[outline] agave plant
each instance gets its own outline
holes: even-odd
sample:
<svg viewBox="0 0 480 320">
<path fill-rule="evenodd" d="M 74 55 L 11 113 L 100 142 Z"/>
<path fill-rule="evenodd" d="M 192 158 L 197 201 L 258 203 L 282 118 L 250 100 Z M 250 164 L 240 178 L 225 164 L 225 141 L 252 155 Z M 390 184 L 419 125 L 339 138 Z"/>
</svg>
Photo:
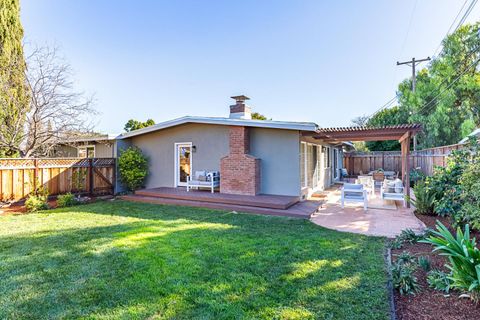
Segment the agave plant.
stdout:
<svg viewBox="0 0 480 320">
<path fill-rule="evenodd" d="M 437 222 L 437 231 L 433 231 L 431 236 L 421 242 L 432 244 L 435 247 L 432 251 L 448 257 L 449 262 L 446 266 L 452 271 L 449 277 L 452 282 L 451 287 L 456 288 L 460 290 L 469 292 L 470 296 L 474 301 L 478 302 L 480 297 L 480 251 L 476 245 L 476 238 L 470 239 L 470 232 L 468 223 L 465 227 L 465 233 L 458 227 L 455 238 L 441 222 Z"/>
</svg>

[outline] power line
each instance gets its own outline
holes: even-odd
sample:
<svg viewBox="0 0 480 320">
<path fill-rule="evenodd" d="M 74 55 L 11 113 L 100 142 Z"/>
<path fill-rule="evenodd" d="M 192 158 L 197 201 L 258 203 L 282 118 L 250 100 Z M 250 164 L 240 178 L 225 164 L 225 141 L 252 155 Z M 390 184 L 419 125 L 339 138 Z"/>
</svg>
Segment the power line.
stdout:
<svg viewBox="0 0 480 320">
<path fill-rule="evenodd" d="M 409 36 L 412 23 L 415 11 L 417 6 L 418 0 L 416 0 L 412 9 L 411 16 L 410 14 L 410 19 L 408 25 L 406 34 L 401 48 L 400 55 L 400 56 L 402 55 L 407 41 Z"/>
<path fill-rule="evenodd" d="M 425 108 L 427 108 L 434 102 L 436 101 L 438 97 L 446 91 L 455 83 L 467 72 L 475 65 L 479 62 L 480 62 L 480 58 L 478 58 L 470 64 L 462 73 L 458 76 L 443 90 L 428 102 L 423 105 L 418 111 L 420 112 L 427 111 L 427 112 L 432 111 Z M 479 51 L 480 48 L 477 48 L 472 54 L 478 51 Z"/>
<path fill-rule="evenodd" d="M 389 100 L 373 113 L 372 114 L 370 117 L 372 117 L 376 115 L 376 114 L 389 107 L 396 101 L 397 97 L 396 94 L 394 97 Z"/>
<path fill-rule="evenodd" d="M 455 32 L 461 26 L 462 26 L 465 21 L 475 6 L 478 0 L 473 0 L 471 4 L 470 5 L 462 18 L 459 22 L 457 26 L 454 30 L 453 32 Z"/>
<path fill-rule="evenodd" d="M 478 0 L 472 0 L 472 1 L 463 15 L 460 19 L 453 31 L 454 33 L 464 23 L 475 6 Z M 455 23 L 465 7 L 468 1 L 469 0 L 465 0 L 462 6 L 452 22 L 444 37 L 434 52 L 434 57 L 438 50 L 443 44 L 443 40 L 449 35 L 452 28 Z M 454 83 L 476 63 L 480 60 L 474 62 L 459 76 L 444 90 L 441 92 L 430 101 L 422 106 L 419 110 L 420 112 L 434 101 L 439 96 L 449 88 Z M 409 35 L 412 22 L 415 10 L 417 5 L 417 1 L 416 1 L 412 10 L 408 26 L 406 35 L 402 47 L 402 52 L 405 45 L 407 39 Z M 397 98 L 397 94 L 394 97 L 389 100 L 376 111 L 371 115 L 371 117 L 375 116 L 379 112 L 391 106 Z M 412 64 L 412 70 L 415 65 L 421 62 L 429 60 L 429 56 L 427 59 L 415 60 L 414 58 L 410 61 L 403 62 L 401 63 L 397 62 L 397 65 L 406 64 Z M 415 75 L 412 82 L 412 88 L 414 92 L 415 90 L 414 84 L 415 80 Z M 445 79 L 443 80 L 439 87 L 447 80 Z M 474 53 L 479 50 L 476 50 L 469 55 L 469 56 Z M 413 73 L 416 71 L 413 69 Z"/>
<path fill-rule="evenodd" d="M 465 0 L 465 1 L 454 19 L 451 24 L 445 35 L 435 50 L 432 56 L 436 56 L 438 51 L 442 46 L 444 41 L 450 33 L 452 29 L 452 28 L 459 17 L 468 1 L 469 0 Z M 472 0 L 472 1 L 469 6 L 460 19 L 456 26 L 453 30 L 452 32 L 455 32 L 464 22 L 473 9 L 476 4 L 478 0 Z M 441 53 L 442 49 L 439 53 Z"/>
</svg>

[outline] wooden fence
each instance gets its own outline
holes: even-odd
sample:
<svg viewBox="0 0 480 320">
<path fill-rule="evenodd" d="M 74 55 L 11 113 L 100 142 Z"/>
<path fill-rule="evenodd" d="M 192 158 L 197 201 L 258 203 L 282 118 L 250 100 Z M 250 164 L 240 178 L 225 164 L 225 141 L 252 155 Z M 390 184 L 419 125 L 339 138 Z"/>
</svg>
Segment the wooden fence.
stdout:
<svg viewBox="0 0 480 320">
<path fill-rule="evenodd" d="M 358 175 L 362 173 L 367 173 L 382 168 L 383 170 L 401 172 L 401 151 L 377 151 L 375 152 L 354 152 L 344 154 L 344 167 L 350 175 Z M 453 150 L 457 150 L 463 148 L 464 144 L 456 144 L 447 146 L 425 149 L 413 152 L 410 153 L 409 158 L 410 168 L 420 168 L 421 171 L 427 175 L 432 175 L 435 166 L 445 166 L 447 157 Z"/>
<path fill-rule="evenodd" d="M 115 180 L 115 158 L 64 158 L 32 159 L 13 158 L 15 159 L 0 159 L 0 201 L 16 201 L 21 200 L 41 186 L 48 189 L 50 195 L 56 195 L 69 192 L 81 193 L 95 195 L 106 194 L 110 194 L 114 192 Z"/>
</svg>

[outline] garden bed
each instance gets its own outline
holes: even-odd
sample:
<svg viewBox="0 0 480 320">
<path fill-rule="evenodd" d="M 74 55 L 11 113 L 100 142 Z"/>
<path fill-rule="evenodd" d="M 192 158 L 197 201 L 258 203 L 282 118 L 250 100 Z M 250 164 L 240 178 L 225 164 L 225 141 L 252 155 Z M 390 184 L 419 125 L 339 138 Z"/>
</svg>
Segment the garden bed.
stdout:
<svg viewBox="0 0 480 320">
<path fill-rule="evenodd" d="M 418 268 L 415 273 L 422 290 L 414 296 L 410 295 L 401 296 L 396 289 L 394 295 L 397 318 L 403 320 L 440 319 L 480 319 L 480 304 L 477 305 L 468 298 L 459 298 L 461 293 L 451 289 L 448 295 L 430 288 L 426 280 L 427 274 L 422 268 Z M 392 249 L 392 261 L 396 260 L 396 255 L 404 251 L 408 251 L 416 256 L 428 256 L 431 261 L 431 268 L 447 271 L 444 265 L 447 261 L 445 257 L 432 253 L 432 246 L 428 244 L 418 243 L 410 244 L 406 243 L 401 249 Z M 438 219 L 446 226 L 453 231 L 450 220 L 446 218 L 435 216 L 417 215 L 418 218 L 424 222 L 427 227 L 434 229 Z M 477 231 L 474 235 L 478 240 L 480 234 Z"/>
</svg>

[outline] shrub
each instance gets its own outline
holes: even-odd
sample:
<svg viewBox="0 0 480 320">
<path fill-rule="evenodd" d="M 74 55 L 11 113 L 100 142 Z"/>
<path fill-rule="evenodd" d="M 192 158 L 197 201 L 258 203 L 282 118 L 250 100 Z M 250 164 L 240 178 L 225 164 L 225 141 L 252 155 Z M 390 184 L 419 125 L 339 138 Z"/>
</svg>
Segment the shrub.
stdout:
<svg viewBox="0 0 480 320">
<path fill-rule="evenodd" d="M 417 242 L 420 240 L 425 238 L 425 236 L 423 235 L 418 235 L 411 229 L 403 229 L 400 235 L 398 235 L 390 245 L 392 249 L 399 249 L 403 247 L 404 243 L 408 242 L 408 243 L 412 244 Z"/>
<path fill-rule="evenodd" d="M 434 208 L 435 212 L 436 213 L 441 216 L 447 216 L 452 215 L 460 209 L 462 205 L 461 194 L 462 194 L 459 182 L 461 176 L 470 163 L 472 147 L 453 151 L 447 159 L 447 163 L 445 167 L 436 167 L 433 176 L 426 179 L 426 183 L 428 187 L 435 195 L 436 200 Z"/>
<path fill-rule="evenodd" d="M 397 255 L 397 263 L 402 264 L 415 264 L 416 262 L 415 256 L 411 254 L 411 253 L 407 251 L 403 251 L 401 254 Z"/>
<path fill-rule="evenodd" d="M 418 181 L 415 186 L 413 190 L 415 197 L 415 199 L 412 198 L 408 199 L 415 207 L 417 213 L 422 214 L 433 214 L 433 211 L 435 203 L 435 193 L 429 190 L 425 182 L 423 181 Z"/>
<path fill-rule="evenodd" d="M 25 206 L 27 211 L 30 212 L 35 212 L 40 210 L 44 210 L 48 209 L 47 196 L 43 195 L 38 195 L 34 194 L 29 196 L 25 202 Z"/>
<path fill-rule="evenodd" d="M 428 273 L 427 278 L 427 282 L 431 288 L 448 293 L 449 293 L 451 285 L 451 281 L 448 274 L 440 270 L 432 270 Z"/>
<path fill-rule="evenodd" d="M 422 241 L 423 242 L 432 244 L 434 247 L 433 252 L 439 251 L 440 254 L 448 257 L 449 262 L 446 266 L 450 269 L 452 273 L 450 277 L 451 282 L 451 287 L 464 291 L 469 292 L 472 299 L 477 302 L 480 297 L 480 251 L 477 247 L 475 238 L 470 239 L 469 225 L 467 224 L 464 232 L 458 227 L 455 238 L 450 232 L 441 222 L 437 222 L 437 229 L 432 236 Z"/>
<path fill-rule="evenodd" d="M 128 189 L 132 191 L 137 189 L 143 186 L 145 180 L 148 174 L 148 160 L 146 156 L 142 152 L 139 148 L 135 147 L 130 147 L 127 149 L 122 151 L 122 152 L 118 159 L 118 163 L 120 176 L 121 181 L 125 184 Z"/>
<path fill-rule="evenodd" d="M 427 256 L 422 256 L 418 257 L 418 264 L 423 270 L 427 272 L 430 271 L 431 267 L 431 262 L 429 257 Z"/>
<path fill-rule="evenodd" d="M 410 176 L 409 174 L 410 180 L 410 186 L 414 186 L 420 181 L 421 181 L 425 180 L 426 176 L 420 169 L 421 168 L 412 168 L 410 171 Z"/>
<path fill-rule="evenodd" d="M 397 262 L 392 268 L 392 274 L 393 284 L 396 289 L 398 289 L 401 295 L 410 294 L 414 295 L 416 292 L 420 291 L 420 287 L 417 279 L 414 273 L 416 268 L 416 264 L 405 264 Z"/>
<path fill-rule="evenodd" d="M 25 202 L 25 206 L 27 211 L 30 212 L 35 212 L 41 210 L 45 210 L 49 208 L 48 205 L 48 189 L 42 186 L 40 182 L 38 180 L 37 183 L 38 187 L 35 189 L 33 193 L 29 195 Z"/>
<path fill-rule="evenodd" d="M 460 210 L 453 216 L 456 226 L 463 226 L 468 223 L 473 229 L 480 229 L 480 161 L 476 161 L 471 163 L 464 171 L 459 181 L 462 189 L 461 199 L 463 204 Z"/>
<path fill-rule="evenodd" d="M 57 198 L 57 207 L 69 207 L 78 204 L 78 201 L 72 193 L 65 193 L 67 194 L 59 195 Z"/>
</svg>

